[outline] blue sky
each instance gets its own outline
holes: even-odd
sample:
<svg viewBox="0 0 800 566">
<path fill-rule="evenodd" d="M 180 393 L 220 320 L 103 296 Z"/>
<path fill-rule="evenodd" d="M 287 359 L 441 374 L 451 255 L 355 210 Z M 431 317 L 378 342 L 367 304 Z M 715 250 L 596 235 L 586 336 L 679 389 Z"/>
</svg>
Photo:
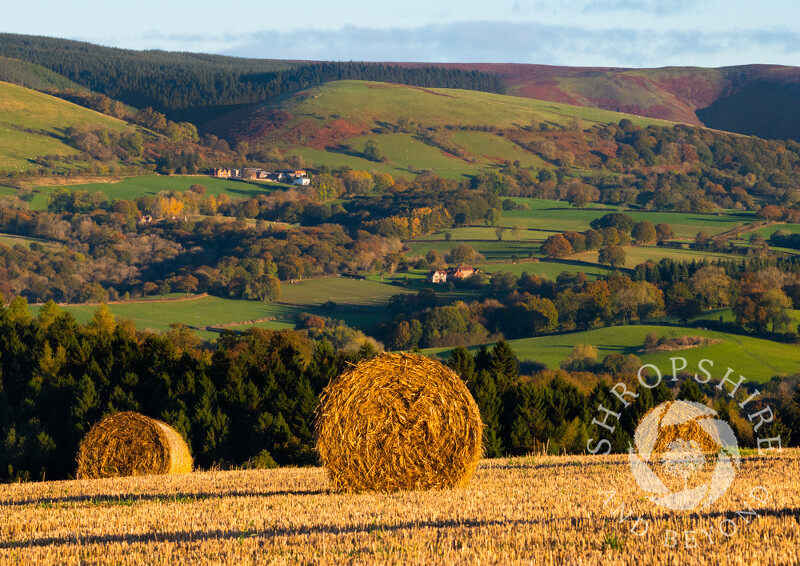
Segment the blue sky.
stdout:
<svg viewBox="0 0 800 566">
<path fill-rule="evenodd" d="M 301 0 L 278 2 L 267 0 L 231 0 L 211 3 L 204 0 L 139 0 L 121 5 L 93 0 L 30 1 L 4 5 L 0 31 L 63 37 L 128 48 L 206 52 L 265 58 L 331 60 L 535 63 L 559 65 L 645 67 L 676 65 L 717 66 L 756 63 L 800 65 L 800 3 L 795 0 L 752 1 L 728 0 L 497 0 L 411 0 L 397 1 L 351 0 L 344 2 Z"/>
</svg>

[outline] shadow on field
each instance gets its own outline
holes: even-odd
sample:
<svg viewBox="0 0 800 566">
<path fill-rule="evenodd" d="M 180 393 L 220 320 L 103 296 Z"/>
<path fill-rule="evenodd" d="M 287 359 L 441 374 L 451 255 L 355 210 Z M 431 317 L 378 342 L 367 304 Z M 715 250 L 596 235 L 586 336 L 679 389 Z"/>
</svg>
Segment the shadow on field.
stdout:
<svg viewBox="0 0 800 566">
<path fill-rule="evenodd" d="M 509 520 L 498 519 L 486 520 L 460 520 L 410 521 L 397 524 L 386 525 L 373 523 L 347 526 L 322 525 L 309 527 L 301 526 L 259 530 L 222 529 L 201 531 L 182 531 L 123 534 L 79 535 L 67 537 L 51 537 L 21 541 L 0 542 L 0 549 L 18 549 L 36 547 L 97 544 L 101 545 L 118 543 L 135 544 L 141 543 L 188 542 L 202 542 L 212 540 L 243 540 L 249 538 L 256 538 L 270 540 L 283 537 L 292 537 L 306 535 L 352 535 L 364 533 L 391 533 L 405 530 L 430 528 L 439 530 L 461 528 L 512 527 L 521 527 L 546 523 L 552 528 L 557 526 L 552 523 L 563 523 L 565 528 L 576 527 L 576 518 L 565 517 L 557 520 L 541 518 Z M 760 517 L 795 518 L 798 509 L 759 509 L 755 511 Z M 698 519 L 713 519 L 719 517 L 736 517 L 735 512 L 715 512 L 697 514 Z M 648 519 L 668 519 L 675 515 L 665 514 L 661 516 L 648 515 Z"/>
<path fill-rule="evenodd" d="M 202 542 L 210 540 L 243 540 L 249 538 L 271 539 L 307 535 L 352 535 L 364 533 L 388 533 L 412 529 L 426 529 L 482 528 L 497 526 L 521 526 L 538 524 L 543 521 L 538 519 L 505 521 L 501 519 L 485 520 L 461 520 L 444 519 L 432 521 L 411 521 L 388 525 L 374 523 L 344 526 L 329 525 L 285 527 L 263 530 L 220 529 L 216 530 L 193 531 L 156 532 L 133 534 L 76 535 L 69 537 L 51 537 L 21 541 L 0 542 L 0 549 L 17 549 L 35 547 L 97 544 L 101 545 L 119 543 L 133 544 L 142 543 L 187 542 Z"/>
<path fill-rule="evenodd" d="M 66 504 L 70 503 L 103 506 L 124 506 L 150 502 L 177 503 L 190 503 L 210 499 L 216 499 L 232 497 L 248 497 L 299 496 L 307 496 L 328 494 L 329 490 L 276 490 L 270 491 L 242 490 L 208 493 L 210 492 L 146 494 L 135 494 L 107 496 L 103 495 L 82 495 L 12 501 L 0 501 L 0 508 L 9 507 L 31 506 L 46 507 L 50 505 Z"/>
</svg>

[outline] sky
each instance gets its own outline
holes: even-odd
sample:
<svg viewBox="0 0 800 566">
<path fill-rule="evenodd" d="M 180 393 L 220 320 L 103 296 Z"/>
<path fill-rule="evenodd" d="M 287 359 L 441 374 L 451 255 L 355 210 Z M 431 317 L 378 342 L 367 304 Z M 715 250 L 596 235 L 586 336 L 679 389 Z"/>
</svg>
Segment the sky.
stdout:
<svg viewBox="0 0 800 566">
<path fill-rule="evenodd" d="M 710 67 L 757 63 L 800 65 L 800 3 L 796 0 L 543 0 L 347 0 L 343 3 L 330 0 L 229 0 L 221 3 L 204 0 L 142 0 L 118 5 L 96 0 L 32 0 L 4 5 L 0 31 L 76 39 L 114 47 L 214 53 L 248 57 L 303 60 L 528 63 L 559 65 L 634 67 L 687 66 Z"/>
</svg>

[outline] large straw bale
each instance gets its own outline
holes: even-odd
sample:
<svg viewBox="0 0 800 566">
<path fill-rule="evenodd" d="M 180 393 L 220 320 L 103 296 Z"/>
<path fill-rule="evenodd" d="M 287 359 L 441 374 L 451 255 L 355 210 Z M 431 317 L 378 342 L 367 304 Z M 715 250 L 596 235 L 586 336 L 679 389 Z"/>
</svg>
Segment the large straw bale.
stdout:
<svg viewBox="0 0 800 566">
<path fill-rule="evenodd" d="M 188 473 L 192 471 L 192 459 L 188 446 L 180 434 L 164 422 L 150 418 L 135 412 L 121 412 L 106 417 L 92 427 L 81 443 L 78 454 L 78 478 L 89 479 L 143 475 Z"/>
<path fill-rule="evenodd" d="M 482 438 L 483 426 L 477 405 L 462 381 L 452 370 L 437 361 L 415 354 L 385 354 L 362 362 L 331 381 L 323 392 L 316 419 L 317 450 L 336 491 L 386 491 L 445 488 L 467 485 L 482 454 Z"/>
</svg>

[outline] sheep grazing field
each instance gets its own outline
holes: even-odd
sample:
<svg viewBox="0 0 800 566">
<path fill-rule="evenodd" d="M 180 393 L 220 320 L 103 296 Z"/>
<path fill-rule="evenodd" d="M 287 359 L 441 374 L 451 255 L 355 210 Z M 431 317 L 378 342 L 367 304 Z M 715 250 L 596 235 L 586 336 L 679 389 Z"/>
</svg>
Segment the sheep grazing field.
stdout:
<svg viewBox="0 0 800 566">
<path fill-rule="evenodd" d="M 0 564 L 192 564 L 373 564 L 800 564 L 800 450 L 787 450 L 772 456 L 744 455 L 730 490 L 709 508 L 691 512 L 676 512 L 655 506 L 637 488 L 626 456 L 531 457 L 482 461 L 468 487 L 437 491 L 348 494 L 334 494 L 322 468 L 199 472 L 183 475 L 0 485 Z"/>
</svg>

